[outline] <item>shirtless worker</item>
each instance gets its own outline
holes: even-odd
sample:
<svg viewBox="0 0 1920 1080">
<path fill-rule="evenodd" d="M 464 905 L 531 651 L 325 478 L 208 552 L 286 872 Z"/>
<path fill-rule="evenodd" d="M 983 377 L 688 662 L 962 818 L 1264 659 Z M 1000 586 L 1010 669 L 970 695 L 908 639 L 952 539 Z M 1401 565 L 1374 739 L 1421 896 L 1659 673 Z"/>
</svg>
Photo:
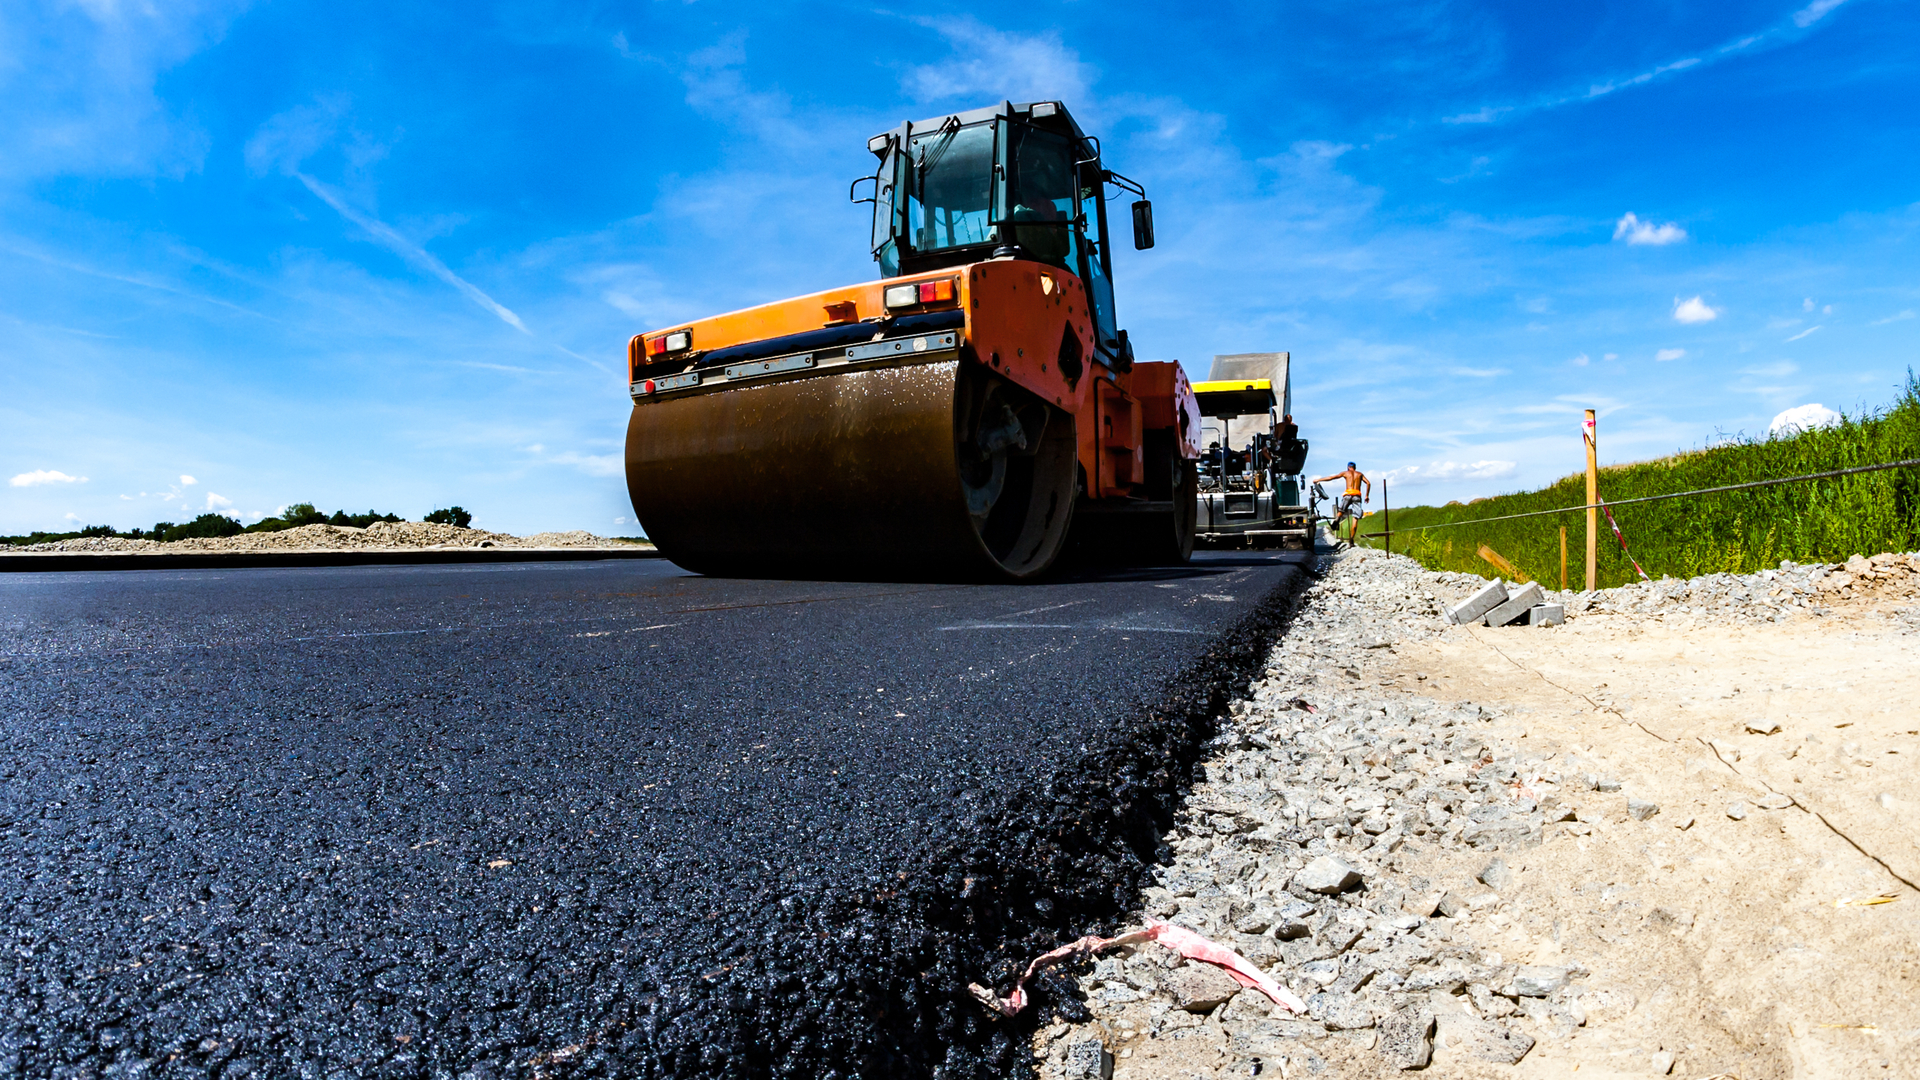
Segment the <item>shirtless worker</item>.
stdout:
<svg viewBox="0 0 1920 1080">
<path fill-rule="evenodd" d="M 1370 503 L 1370 481 L 1351 460 L 1342 472 L 1314 479 L 1312 484 L 1338 479 L 1344 480 L 1345 492 L 1335 503 L 1334 531 L 1337 540 L 1339 525 L 1342 519 L 1350 518 L 1352 522 L 1351 536 L 1348 541 L 1350 545 L 1357 539 L 1359 523 L 1363 515 L 1362 504 L 1364 487 L 1364 501 Z"/>
</svg>

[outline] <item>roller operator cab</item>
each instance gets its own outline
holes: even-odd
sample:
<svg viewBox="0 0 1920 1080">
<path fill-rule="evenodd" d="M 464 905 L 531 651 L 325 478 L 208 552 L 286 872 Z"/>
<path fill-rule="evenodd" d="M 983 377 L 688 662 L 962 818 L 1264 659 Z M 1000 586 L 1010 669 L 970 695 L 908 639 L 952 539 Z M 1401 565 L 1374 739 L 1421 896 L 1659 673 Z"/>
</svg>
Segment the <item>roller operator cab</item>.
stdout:
<svg viewBox="0 0 1920 1080">
<path fill-rule="evenodd" d="M 1129 192 L 1133 244 L 1152 247 L 1152 212 L 1139 186 L 1104 168 L 1098 148 L 1057 101 L 992 107 L 899 126 L 868 141 L 877 172 L 854 183 L 854 201 L 873 205 L 871 247 L 881 278 L 639 334 L 630 339 L 631 415 L 625 455 L 629 491 L 640 525 L 670 559 L 698 572 L 758 575 L 841 573 L 1020 580 L 1042 574 L 1070 544 L 1096 558 L 1140 563 L 1185 562 L 1194 543 L 1201 418 L 1198 402 L 1178 362 L 1137 362 L 1115 312 L 1108 210 L 1112 199 Z"/>
<path fill-rule="evenodd" d="M 1302 475 L 1309 445 L 1291 424 L 1290 355 L 1284 352 L 1216 356 L 1207 381 L 1193 384 L 1201 412 L 1204 446 L 1199 471 L 1198 535 L 1200 544 L 1210 547 L 1311 547 L 1314 509 Z"/>
</svg>

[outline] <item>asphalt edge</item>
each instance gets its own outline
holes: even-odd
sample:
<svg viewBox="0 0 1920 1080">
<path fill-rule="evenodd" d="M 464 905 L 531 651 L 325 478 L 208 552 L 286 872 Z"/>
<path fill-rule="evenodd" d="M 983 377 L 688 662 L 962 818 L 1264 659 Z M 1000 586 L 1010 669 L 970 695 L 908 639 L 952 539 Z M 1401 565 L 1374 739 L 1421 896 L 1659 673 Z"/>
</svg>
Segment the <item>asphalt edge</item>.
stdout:
<svg viewBox="0 0 1920 1080">
<path fill-rule="evenodd" d="M 1243 696 L 1265 670 L 1267 659 L 1299 610 L 1306 590 L 1317 578 L 1318 558 L 1313 556 L 1293 568 L 1254 609 L 1211 642 L 1202 656 L 1166 680 L 1155 705 L 1140 709 L 1116 726 L 1115 735 L 1045 787 L 984 815 L 980 841 L 947 848 L 944 880 L 916 899 L 922 918 L 963 942 L 968 972 L 927 990 L 937 995 L 938 1031 L 947 1059 L 923 1075 L 946 1077 L 1032 1077 L 1031 1033 L 1056 1010 L 1070 1014 L 1079 1008 L 1068 980 L 1041 979 L 1033 987 L 1034 1004 L 1018 1018 L 999 1020 L 964 990 L 969 980 L 1006 992 L 1031 958 L 1088 934 L 1109 935 L 1140 920 L 1139 895 L 1172 852 L 1161 842 L 1195 783 L 1234 698 Z"/>
<path fill-rule="evenodd" d="M 1108 933 L 1139 917 L 1138 898 L 1157 864 L 1172 857 L 1161 841 L 1194 783 L 1231 702 L 1256 680 L 1319 573 L 1316 554 L 1294 566 L 1263 600 L 1112 727 L 1112 734 L 1068 768 L 981 809 L 916 854 L 923 871 L 902 880 L 844 882 L 827 892 L 783 897 L 766 953 L 733 952 L 708 973 L 654 990 L 608 1019 L 607 1036 L 624 1029 L 621 1074 L 645 1077 L 920 1078 L 927 1080 L 1000 1080 L 1036 1076 L 1029 1042 L 1036 1027 L 1054 1013 L 1082 1008 L 1059 975 L 1036 981 L 1033 1007 L 1011 1020 L 992 1014 L 965 991 L 975 981 L 1004 993 L 1030 958 L 1089 933 Z"/>
</svg>

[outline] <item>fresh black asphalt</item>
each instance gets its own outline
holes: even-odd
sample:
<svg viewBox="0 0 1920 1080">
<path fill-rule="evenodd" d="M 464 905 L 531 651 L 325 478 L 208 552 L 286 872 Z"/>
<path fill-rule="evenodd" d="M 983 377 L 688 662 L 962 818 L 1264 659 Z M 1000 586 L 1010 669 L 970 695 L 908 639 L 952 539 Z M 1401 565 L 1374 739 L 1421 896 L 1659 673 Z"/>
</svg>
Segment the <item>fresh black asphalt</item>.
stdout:
<svg viewBox="0 0 1920 1080">
<path fill-rule="evenodd" d="M 0 579 L 0 892 L 7 937 L 0 1076 L 992 1076 L 1020 1070 L 1022 1025 L 992 1020 L 963 994 L 970 978 L 1001 985 L 1025 952 L 1120 918 L 1231 683 L 1245 686 L 1303 576 L 1303 555 L 1201 554 L 1191 567 L 1096 574 L 1024 586 L 755 581 L 697 578 L 664 561 L 8 575 Z"/>
</svg>

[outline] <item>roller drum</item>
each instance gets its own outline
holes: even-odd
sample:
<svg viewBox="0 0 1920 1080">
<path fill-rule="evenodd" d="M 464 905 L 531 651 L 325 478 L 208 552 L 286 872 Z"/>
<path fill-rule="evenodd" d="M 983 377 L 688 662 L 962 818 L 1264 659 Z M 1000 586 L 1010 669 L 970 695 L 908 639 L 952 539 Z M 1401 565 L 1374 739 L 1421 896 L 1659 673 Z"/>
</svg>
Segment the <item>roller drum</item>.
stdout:
<svg viewBox="0 0 1920 1080">
<path fill-rule="evenodd" d="M 1073 418 L 974 366 L 957 359 L 731 386 L 636 404 L 625 447 L 629 491 L 641 527 L 668 558 L 695 572 L 752 576 L 904 576 L 939 579 L 1022 579 L 1045 572 L 1062 545 L 1072 512 L 1075 459 Z"/>
</svg>

